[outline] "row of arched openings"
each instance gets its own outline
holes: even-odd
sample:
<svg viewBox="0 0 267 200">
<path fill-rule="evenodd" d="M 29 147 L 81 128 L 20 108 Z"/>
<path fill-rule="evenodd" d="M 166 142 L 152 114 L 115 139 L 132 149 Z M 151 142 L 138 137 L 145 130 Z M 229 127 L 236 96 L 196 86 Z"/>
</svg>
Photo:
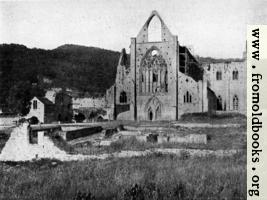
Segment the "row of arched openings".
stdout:
<svg viewBox="0 0 267 200">
<path fill-rule="evenodd" d="M 238 71 L 236 70 L 232 72 L 232 80 L 238 80 Z M 217 71 L 216 74 L 216 80 L 222 80 L 222 72 L 221 71 Z"/>
<path fill-rule="evenodd" d="M 239 109 L 239 100 L 237 95 L 234 95 L 232 100 L 233 104 L 232 103 L 233 107 L 232 109 L 236 111 Z M 223 110 L 222 99 L 223 98 L 219 95 L 217 98 L 217 110 Z M 224 110 L 226 110 L 226 103 L 224 106 Z"/>
</svg>

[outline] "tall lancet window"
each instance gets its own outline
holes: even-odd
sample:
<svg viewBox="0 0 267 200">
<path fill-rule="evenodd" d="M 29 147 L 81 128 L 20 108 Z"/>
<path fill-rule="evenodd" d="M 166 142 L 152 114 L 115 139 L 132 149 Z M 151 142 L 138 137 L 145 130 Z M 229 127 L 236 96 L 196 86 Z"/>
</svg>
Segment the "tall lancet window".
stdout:
<svg viewBox="0 0 267 200">
<path fill-rule="evenodd" d="M 237 95 L 234 95 L 233 100 L 233 110 L 238 110 L 238 104 L 239 104 Z"/>
</svg>

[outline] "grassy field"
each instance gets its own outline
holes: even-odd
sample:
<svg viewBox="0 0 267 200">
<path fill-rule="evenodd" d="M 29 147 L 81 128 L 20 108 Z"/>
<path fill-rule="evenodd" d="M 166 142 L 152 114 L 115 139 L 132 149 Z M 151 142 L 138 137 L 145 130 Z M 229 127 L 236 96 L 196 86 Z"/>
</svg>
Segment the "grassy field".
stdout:
<svg viewBox="0 0 267 200">
<path fill-rule="evenodd" d="M 43 199 L 47 200 L 60 199 L 103 199 L 148 200 L 155 199 L 162 200 L 166 199 L 191 200 L 242 200 L 246 198 L 246 129 L 244 119 L 233 116 L 237 122 L 245 125 L 238 128 L 234 127 L 216 128 L 178 128 L 176 131 L 183 135 L 190 133 L 199 134 L 207 134 L 208 138 L 208 144 L 181 144 L 169 143 L 161 144 L 140 142 L 133 138 L 122 140 L 112 143 L 110 147 L 77 146 L 72 150 L 76 153 L 89 154 L 96 154 L 117 152 L 123 150 L 143 150 L 157 148 L 182 148 L 205 149 L 217 150 L 222 149 L 237 149 L 242 151 L 232 156 L 222 157 L 209 156 L 203 157 L 195 157 L 155 154 L 143 157 L 121 158 L 111 158 L 104 160 L 92 160 L 72 162 L 61 162 L 54 160 L 44 160 L 32 162 L 18 163 L 6 163 L 0 162 L 0 199 L 23 199 Z M 225 123 L 232 120 L 221 118 L 216 123 Z M 168 123 L 162 123 L 162 126 L 168 127 Z M 109 124 L 114 127 L 114 122 Z M 183 118 L 188 122 L 189 118 Z M 116 122 L 115 125 L 122 123 Z M 208 119 L 204 118 L 203 122 Z"/>
<path fill-rule="evenodd" d="M 90 161 L 70 162 L 60 163 L 56 164 L 49 160 L 32 163 L 20 163 L 16 166 L 0 163 L 0 199 L 74 199 L 78 192 L 89 194 L 90 192 L 97 199 L 135 199 L 171 199 L 201 199 L 205 200 L 210 199 L 214 200 L 219 199 L 246 199 L 246 155 L 238 155 L 226 158 L 207 157 L 199 158 L 179 158 L 175 156 L 164 156 L 160 154 L 136 158 L 118 159 L 114 158 L 100 161 Z"/>
</svg>

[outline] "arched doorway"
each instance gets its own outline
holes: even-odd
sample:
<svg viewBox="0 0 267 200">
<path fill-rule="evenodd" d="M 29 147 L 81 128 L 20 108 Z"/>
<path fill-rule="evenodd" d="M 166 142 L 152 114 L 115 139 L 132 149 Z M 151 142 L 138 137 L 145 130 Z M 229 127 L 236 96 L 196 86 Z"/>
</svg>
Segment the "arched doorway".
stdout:
<svg viewBox="0 0 267 200">
<path fill-rule="evenodd" d="M 151 97 L 148 101 L 145 106 L 144 113 L 146 113 L 147 118 L 145 119 L 151 121 L 157 120 L 160 120 L 161 118 L 162 103 L 160 102 L 158 98 L 154 96 L 155 97 Z"/>
<path fill-rule="evenodd" d="M 149 108 L 148 111 L 148 118 L 151 122 L 153 119 L 153 112 L 151 108 Z"/>
</svg>

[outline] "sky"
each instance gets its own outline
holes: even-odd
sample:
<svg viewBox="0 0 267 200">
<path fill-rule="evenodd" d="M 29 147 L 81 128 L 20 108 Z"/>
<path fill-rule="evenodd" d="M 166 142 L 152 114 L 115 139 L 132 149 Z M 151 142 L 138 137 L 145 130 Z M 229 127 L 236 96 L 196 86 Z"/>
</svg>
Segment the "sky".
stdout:
<svg viewBox="0 0 267 200">
<path fill-rule="evenodd" d="M 54 0 L 20 1 L 22 0 L 0 1 L 0 43 L 12 43 L 23 44 L 30 48 L 37 48 L 52 49 L 64 44 L 74 44 L 98 47 L 112 50 L 119 51 L 124 47 L 129 54 L 130 37 L 136 37 L 141 28 L 153 10 L 157 10 L 172 34 L 177 35 L 181 45 L 187 46 L 192 50 L 193 54 L 206 57 L 208 56 L 218 58 L 241 58 L 246 45 L 246 24 L 267 24 L 267 0 Z"/>
</svg>

